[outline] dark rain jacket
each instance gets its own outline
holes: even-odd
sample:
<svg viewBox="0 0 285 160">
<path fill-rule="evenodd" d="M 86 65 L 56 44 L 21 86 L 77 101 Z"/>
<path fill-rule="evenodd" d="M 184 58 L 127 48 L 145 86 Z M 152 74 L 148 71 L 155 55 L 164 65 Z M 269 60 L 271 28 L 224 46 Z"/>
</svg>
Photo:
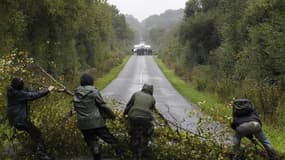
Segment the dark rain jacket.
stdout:
<svg viewBox="0 0 285 160">
<path fill-rule="evenodd" d="M 21 90 L 15 90 L 14 88 L 10 87 L 9 87 L 7 91 L 8 105 L 7 113 L 9 121 L 11 125 L 20 126 L 25 125 L 28 120 L 29 120 L 29 116 L 28 101 L 31 101 L 37 99 L 46 95 L 49 93 L 48 89 L 40 90 L 29 90 L 25 89 Z"/>
<path fill-rule="evenodd" d="M 241 124 L 246 122 L 255 121 L 261 124 L 262 126 L 262 124 L 257 112 L 256 111 L 255 107 L 252 105 L 250 106 L 246 106 L 247 112 L 245 113 L 240 113 L 235 110 L 235 108 L 233 108 L 233 123 L 232 121 L 231 126 L 234 130 L 235 129 Z M 246 107 L 244 106 L 239 106 L 242 107 Z M 242 109 L 241 107 L 240 109 Z"/>
<path fill-rule="evenodd" d="M 105 127 L 105 124 L 104 119 L 102 115 L 103 113 L 110 117 L 111 118 L 115 118 L 115 114 L 112 111 L 107 105 L 104 101 L 98 90 L 93 87 L 94 86 L 88 85 L 90 86 L 81 86 L 76 89 L 75 92 L 73 99 L 74 106 L 77 113 L 77 124 L 79 129 L 84 130 Z"/>
<path fill-rule="evenodd" d="M 155 100 L 153 96 L 152 95 L 153 91 L 153 87 L 150 85 L 146 85 L 146 83 L 143 87 L 142 91 L 137 92 L 133 94 L 130 100 L 127 104 L 124 114 L 125 115 L 127 114 L 129 119 L 142 119 L 153 120 L 153 113 L 152 113 L 155 108 Z"/>
</svg>

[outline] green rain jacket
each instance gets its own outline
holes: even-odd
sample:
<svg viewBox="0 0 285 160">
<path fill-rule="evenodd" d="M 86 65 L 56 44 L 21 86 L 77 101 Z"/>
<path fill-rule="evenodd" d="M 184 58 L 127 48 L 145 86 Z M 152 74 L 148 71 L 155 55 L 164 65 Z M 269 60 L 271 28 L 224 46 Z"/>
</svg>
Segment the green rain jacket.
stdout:
<svg viewBox="0 0 285 160">
<path fill-rule="evenodd" d="M 100 128 L 105 126 L 105 122 L 103 117 L 102 114 L 105 114 L 111 118 L 115 118 L 115 114 L 112 111 L 107 105 L 104 101 L 101 95 L 98 90 L 93 87 L 95 86 L 79 86 L 75 91 L 74 98 L 73 96 L 73 101 L 76 113 L 77 113 L 77 124 L 79 129 L 84 130 L 89 129 Z"/>
<path fill-rule="evenodd" d="M 153 96 L 152 97 L 153 91 L 153 87 L 152 85 L 144 84 L 143 89 L 140 91 L 133 94 L 130 100 L 127 104 L 126 108 L 124 112 L 125 116 L 127 113 L 130 119 L 142 119 L 153 120 L 153 115 L 152 113 L 155 108 L 155 100 Z"/>
</svg>

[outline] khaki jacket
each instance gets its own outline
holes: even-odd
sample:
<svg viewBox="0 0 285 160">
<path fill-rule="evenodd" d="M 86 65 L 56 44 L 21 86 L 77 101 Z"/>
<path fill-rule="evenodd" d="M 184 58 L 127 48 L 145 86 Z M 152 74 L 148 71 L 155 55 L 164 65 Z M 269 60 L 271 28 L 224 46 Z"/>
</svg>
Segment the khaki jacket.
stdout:
<svg viewBox="0 0 285 160">
<path fill-rule="evenodd" d="M 99 91 L 92 86 L 80 86 L 75 90 L 75 94 L 73 98 L 74 107 L 77 114 L 77 124 L 79 129 L 84 130 L 89 129 L 100 128 L 105 126 L 105 122 L 101 112 L 103 111 L 104 112 L 111 117 L 115 117 L 115 115 L 112 111 L 107 105 L 104 101 Z"/>
<path fill-rule="evenodd" d="M 128 117 L 131 119 L 144 119 L 153 120 L 153 112 L 155 108 L 155 100 L 153 96 L 152 95 L 153 90 L 152 86 L 146 85 L 145 84 L 142 90 L 142 91 L 137 92 L 134 94 L 133 95 L 130 100 L 127 104 L 124 114 L 128 114 Z"/>
</svg>

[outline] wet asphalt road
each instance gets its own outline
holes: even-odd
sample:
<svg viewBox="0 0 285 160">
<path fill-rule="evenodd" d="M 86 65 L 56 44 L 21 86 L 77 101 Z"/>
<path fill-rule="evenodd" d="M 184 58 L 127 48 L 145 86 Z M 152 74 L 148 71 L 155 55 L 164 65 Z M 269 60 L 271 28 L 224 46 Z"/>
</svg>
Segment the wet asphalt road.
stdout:
<svg viewBox="0 0 285 160">
<path fill-rule="evenodd" d="M 179 126 L 191 131 L 191 132 L 195 132 L 197 128 L 198 120 L 202 115 L 197 106 L 193 105 L 177 92 L 175 89 L 166 78 L 157 65 L 152 56 L 132 56 L 127 63 L 116 79 L 115 79 L 105 88 L 101 91 L 102 95 L 106 98 L 114 98 L 120 102 L 124 104 L 129 100 L 134 92 L 141 90 L 144 83 L 154 84 L 154 96 L 156 100 L 156 106 L 159 111 L 165 118 Z M 219 125 L 215 122 L 211 122 L 211 124 L 206 124 L 206 126 L 214 130 L 211 131 L 216 133 L 219 129 Z M 71 160 L 90 160 L 93 158 L 88 156 L 87 157 L 83 157 L 68 159 Z M 123 110 L 125 105 L 120 105 L 118 109 Z M 103 159 L 106 160 L 117 160 L 115 159 Z"/>
<path fill-rule="evenodd" d="M 103 90 L 100 92 L 106 97 L 113 97 L 124 103 L 125 103 L 129 100 L 133 93 L 141 89 L 144 83 L 154 84 L 154 96 L 156 100 L 156 106 L 160 113 L 168 120 L 178 125 L 191 131 L 195 131 L 196 129 L 200 113 L 199 109 L 194 105 L 187 101 L 184 97 L 179 94 L 166 78 L 157 65 L 152 56 L 131 56 L 131 57 L 125 66 L 116 79 L 115 79 Z"/>
</svg>

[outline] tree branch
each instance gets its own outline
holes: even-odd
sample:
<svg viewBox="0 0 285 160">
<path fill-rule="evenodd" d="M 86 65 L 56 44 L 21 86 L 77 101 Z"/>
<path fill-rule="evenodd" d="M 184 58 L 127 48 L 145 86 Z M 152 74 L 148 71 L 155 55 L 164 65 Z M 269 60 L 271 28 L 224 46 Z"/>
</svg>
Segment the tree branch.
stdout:
<svg viewBox="0 0 285 160">
<path fill-rule="evenodd" d="M 61 83 L 58 81 L 51 75 L 38 64 L 35 65 L 40 69 L 40 71 L 43 73 L 54 82 L 58 85 L 64 89 L 64 92 L 71 96 L 75 95 L 74 94 L 74 93 L 66 88 L 66 86 L 65 86 Z"/>
</svg>

